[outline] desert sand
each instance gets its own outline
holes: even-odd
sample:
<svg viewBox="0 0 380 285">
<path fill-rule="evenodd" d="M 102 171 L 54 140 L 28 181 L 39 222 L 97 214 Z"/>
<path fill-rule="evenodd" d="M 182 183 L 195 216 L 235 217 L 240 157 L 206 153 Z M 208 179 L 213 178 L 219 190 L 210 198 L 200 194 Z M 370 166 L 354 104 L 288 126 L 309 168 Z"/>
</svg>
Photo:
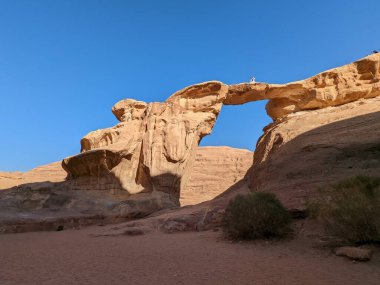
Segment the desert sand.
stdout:
<svg viewBox="0 0 380 285">
<path fill-rule="evenodd" d="M 155 232 L 140 236 L 107 236 L 95 237 L 91 235 L 103 227 L 92 227 L 87 229 L 55 232 L 42 232 L 0 235 L 0 284 L 5 285 L 84 284 L 229 284 L 292 284 L 313 285 L 338 284 L 355 285 L 359 284 L 378 285 L 380 278 L 380 260 L 377 254 L 370 263 L 355 263 L 347 259 L 337 257 L 324 248 L 313 247 L 309 239 L 301 236 L 291 240 L 279 241 L 266 241 L 233 243 L 223 238 L 222 233 L 213 231 L 167 234 Z"/>
</svg>

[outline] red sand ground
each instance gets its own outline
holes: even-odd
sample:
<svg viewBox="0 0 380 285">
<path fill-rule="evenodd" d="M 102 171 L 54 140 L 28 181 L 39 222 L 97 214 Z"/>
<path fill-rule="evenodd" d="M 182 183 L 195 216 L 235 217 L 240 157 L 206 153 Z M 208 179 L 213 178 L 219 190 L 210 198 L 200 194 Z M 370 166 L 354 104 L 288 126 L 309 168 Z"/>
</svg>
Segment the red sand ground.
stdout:
<svg viewBox="0 0 380 285">
<path fill-rule="evenodd" d="M 357 263 L 332 255 L 327 249 L 313 248 L 309 241 L 299 238 L 289 241 L 232 243 L 223 239 L 220 232 L 197 232 L 172 234 L 150 233 L 142 236 L 90 237 L 97 228 L 89 228 L 80 230 L 67 230 L 59 232 L 42 232 L 0 235 L 0 285 L 20 284 L 30 285 L 79 284 L 201 284 L 314 284 L 353 284 L 380 285 L 380 260 L 377 255 L 368 263 Z"/>
</svg>

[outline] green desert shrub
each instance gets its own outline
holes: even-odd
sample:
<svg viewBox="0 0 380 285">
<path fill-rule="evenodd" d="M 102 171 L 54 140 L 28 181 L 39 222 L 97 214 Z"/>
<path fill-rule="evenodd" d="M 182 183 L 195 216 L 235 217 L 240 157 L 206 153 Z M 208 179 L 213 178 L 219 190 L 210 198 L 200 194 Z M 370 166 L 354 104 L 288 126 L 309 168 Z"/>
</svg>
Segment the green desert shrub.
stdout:
<svg viewBox="0 0 380 285">
<path fill-rule="evenodd" d="M 380 242 L 380 177 L 357 176 L 339 182 L 325 189 L 321 189 L 318 200 L 313 203 L 313 207 L 314 215 L 323 222 L 327 233 L 338 238 L 343 241 L 354 243 Z"/>
<path fill-rule="evenodd" d="M 289 233 L 290 231 L 291 216 L 274 194 L 263 192 L 258 192 L 245 195 L 239 195 L 232 199 L 226 209 L 224 216 L 224 229 L 228 236 L 234 239 L 253 239 L 277 237 L 283 237 Z"/>
</svg>

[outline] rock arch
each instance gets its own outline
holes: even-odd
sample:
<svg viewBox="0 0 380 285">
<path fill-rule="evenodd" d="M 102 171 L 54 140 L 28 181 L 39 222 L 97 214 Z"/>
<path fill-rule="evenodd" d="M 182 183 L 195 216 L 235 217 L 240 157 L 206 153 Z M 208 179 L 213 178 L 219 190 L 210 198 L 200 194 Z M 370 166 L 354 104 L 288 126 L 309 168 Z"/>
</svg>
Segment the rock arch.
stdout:
<svg viewBox="0 0 380 285">
<path fill-rule="evenodd" d="M 305 80 L 284 84 L 250 83 L 227 85 L 218 81 L 212 81 L 189 86 L 173 94 L 164 102 L 147 103 L 130 99 L 120 101 L 111 110 L 121 123 L 111 128 L 91 132 L 81 140 L 82 153 L 62 160 L 62 166 L 67 172 L 71 189 L 94 189 L 115 191 L 122 190 L 135 194 L 142 192 L 168 192 L 174 200 L 178 201 L 180 191 L 187 182 L 190 167 L 193 161 L 196 148 L 202 138 L 211 132 L 223 104 L 228 105 L 238 105 L 253 101 L 268 99 L 267 112 L 274 122 L 278 122 L 296 112 L 318 109 L 345 104 L 363 98 L 371 98 L 380 96 L 380 54 L 374 54 L 353 63 L 321 73 Z M 261 156 L 268 155 L 262 152 Z"/>
</svg>

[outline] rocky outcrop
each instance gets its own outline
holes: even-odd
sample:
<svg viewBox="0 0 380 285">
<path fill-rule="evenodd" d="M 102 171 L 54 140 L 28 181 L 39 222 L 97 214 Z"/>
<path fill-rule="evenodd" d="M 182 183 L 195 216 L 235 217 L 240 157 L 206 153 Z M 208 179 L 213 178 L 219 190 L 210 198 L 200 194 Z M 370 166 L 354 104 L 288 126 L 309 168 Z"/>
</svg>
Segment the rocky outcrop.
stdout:
<svg viewBox="0 0 380 285">
<path fill-rule="evenodd" d="M 42 182 L 51 183 L 64 181 L 67 175 L 67 173 L 63 170 L 61 166 L 61 162 L 55 162 L 50 164 L 40 166 L 31 170 L 27 172 L 0 172 L 0 190 L 4 189 L 8 189 L 17 186 L 25 184 L 41 183 Z"/>
<path fill-rule="evenodd" d="M 221 207 L 226 204 L 226 200 L 236 194 L 237 185 L 246 192 L 245 181 L 239 182 L 251 161 L 247 153 L 232 154 L 226 151 L 216 152 L 207 158 L 201 152 L 197 153 L 200 140 L 211 132 L 223 104 L 236 105 L 259 100 L 269 100 L 266 110 L 275 121 L 264 129 L 264 134 L 258 141 L 249 182 L 252 191 L 270 191 L 276 193 L 289 209 L 304 210 L 305 201 L 315 195 L 317 188 L 345 177 L 360 174 L 378 174 L 380 169 L 379 161 L 380 113 L 380 54 L 374 54 L 345 66 L 329 70 L 305 80 L 284 84 L 250 83 L 227 85 L 217 81 L 212 81 L 194 85 L 176 92 L 164 102 L 147 103 L 130 99 L 119 101 L 111 110 L 120 123 L 111 128 L 91 132 L 81 140 L 81 154 L 63 159 L 62 166 L 68 176 L 64 182 L 62 172 L 55 177 L 44 176 L 43 182 L 24 184 L 27 180 L 25 174 L 3 174 L 0 180 L 9 185 L 12 180 L 25 186 L 2 193 L 0 210 L 5 209 L 1 223 L 7 223 L 12 217 L 5 218 L 7 212 L 25 215 L 40 213 L 34 221 L 38 224 L 40 218 L 59 212 L 59 219 L 73 215 L 78 218 L 87 213 L 93 216 L 130 218 L 147 215 L 158 210 L 178 206 L 181 198 L 184 205 L 215 197 L 230 186 L 230 190 L 218 197 Z M 214 209 L 205 209 L 207 214 Z"/>
<path fill-rule="evenodd" d="M 95 188 L 96 180 L 92 186 L 96 191 L 70 189 L 65 181 L 66 174 L 60 163 L 54 163 L 31 170 L 25 173 L 7 173 L 7 177 L 13 177 L 7 182 L 0 176 L 0 187 L 8 186 L 8 188 L 23 185 L 10 190 L 0 191 L 0 233 L 9 232 L 19 232 L 45 230 L 55 230 L 60 227 L 66 228 L 77 228 L 85 225 L 114 223 L 145 216 L 158 210 L 175 207 L 168 194 L 163 192 L 145 193 L 130 195 L 125 191 L 97 191 L 102 189 Z M 191 205 L 210 200 L 226 190 L 238 181 L 244 178 L 248 168 L 252 165 L 253 153 L 247 150 L 237 149 L 226 147 L 198 147 L 196 151 L 195 161 L 189 172 L 191 173 L 187 186 L 182 190 L 180 199 L 181 205 Z M 220 206 L 210 209 L 206 205 L 194 215 L 192 211 L 187 217 L 191 219 L 180 222 L 176 217 L 163 223 L 165 231 L 173 231 L 175 227 L 183 228 L 184 222 L 192 229 L 208 228 L 205 223 L 214 223 L 214 217 L 221 208 Z M 83 165 L 78 163 L 76 172 L 81 173 Z M 206 187 L 200 187 L 202 183 Z M 24 177 L 19 179 L 14 177 Z"/>
<path fill-rule="evenodd" d="M 0 191 L 0 233 L 21 232 L 34 231 L 67 229 L 96 224 L 100 225 L 125 221 L 143 217 L 157 211 L 175 207 L 167 193 L 159 192 L 144 194 L 144 193 L 131 196 L 124 192 L 120 192 L 112 194 L 106 191 L 70 190 L 66 187 L 62 187 L 62 183 L 48 185 L 45 189 L 40 185 L 37 189 L 33 189 L 29 186 L 25 186 L 9 190 Z"/>
<path fill-rule="evenodd" d="M 230 187 L 239 181 L 243 179 L 253 162 L 253 152 L 243 149 L 239 149 L 228 147 L 199 147 L 196 152 L 196 155 L 194 163 L 190 171 L 190 177 L 188 182 L 185 187 L 181 189 L 180 202 L 182 206 L 197 204 L 214 198 L 226 191 Z"/>
<path fill-rule="evenodd" d="M 187 185 L 181 190 L 180 197 L 181 206 L 197 204 L 214 198 L 225 191 L 234 184 L 243 178 L 252 165 L 253 157 L 253 152 L 247 150 L 228 147 L 198 147 L 196 150 L 194 163 L 189 170 L 190 175 Z M 67 174 L 62 167 L 60 162 L 56 162 L 48 165 L 41 166 L 25 173 L 19 172 L 0 172 L 0 189 L 8 189 L 16 186 L 28 184 L 31 189 L 40 188 L 43 181 L 47 183 L 64 182 Z M 84 165 L 73 160 L 75 172 L 80 174 L 87 171 Z M 90 189 L 103 190 L 95 187 L 99 185 L 95 179 L 90 182 Z M 93 169 L 88 172 L 97 172 L 96 176 L 102 177 L 102 172 L 105 168 Z M 72 190 L 76 190 L 71 183 Z M 91 157 L 91 151 L 87 152 Z M 108 185 L 104 181 L 103 185 Z M 77 178 L 76 182 L 79 183 Z M 104 177 L 99 179 L 105 179 Z"/>
<path fill-rule="evenodd" d="M 268 115 L 277 120 L 289 114 L 305 110 L 309 110 L 318 109 L 345 104 L 351 102 L 364 98 L 371 98 L 380 96 L 380 54 L 376 53 L 350 64 L 323 72 L 307 79 L 286 84 L 246 83 L 234 85 L 230 85 L 224 104 L 229 105 L 238 105 L 253 101 L 270 99 L 266 107 Z"/>
<path fill-rule="evenodd" d="M 93 132 L 84 137 L 81 142 L 82 154 L 63 160 L 63 167 L 68 173 L 71 180 L 71 189 L 100 189 L 114 191 L 123 190 L 130 194 L 159 191 L 170 193 L 174 200 L 178 200 L 181 191 L 185 189 L 197 147 L 202 137 L 210 133 L 223 104 L 229 105 L 240 104 L 253 101 L 268 99 L 267 112 L 275 120 L 275 127 L 285 122 L 289 122 L 306 111 L 317 110 L 312 114 L 320 116 L 318 112 L 335 106 L 339 106 L 362 99 L 374 98 L 380 95 L 380 54 L 374 54 L 356 62 L 324 72 L 305 80 L 285 84 L 247 83 L 229 86 L 217 81 L 212 81 L 194 85 L 174 93 L 163 103 L 147 103 L 130 99 L 122 100 L 113 107 L 112 111 L 121 122 L 114 127 Z M 259 142 L 258 149 L 259 160 L 255 168 L 262 164 L 260 155 L 273 147 Z M 274 144 L 275 148 L 286 142 L 283 136 L 278 135 Z M 265 138 L 272 135 L 272 125 L 266 129 Z M 297 132 L 304 128 L 295 124 L 292 128 Z M 314 127 L 310 124 L 310 130 Z"/>
<path fill-rule="evenodd" d="M 184 188 L 200 139 L 210 133 L 222 106 L 222 102 L 226 95 L 228 87 L 220 82 L 209 82 L 188 87 L 176 93 L 163 103 L 146 103 L 129 99 L 117 103 L 113 108 L 113 113 L 121 122 L 116 126 L 112 128 L 93 132 L 84 137 L 81 142 L 82 148 L 82 153 L 76 156 L 63 159 L 63 168 L 68 172 L 72 187 L 76 189 L 90 189 L 123 190 L 130 194 L 159 191 L 170 193 L 172 197 L 178 201 L 181 188 Z"/>
<path fill-rule="evenodd" d="M 334 251 L 337 256 L 341 256 L 357 261 L 368 261 L 371 259 L 372 255 L 372 251 L 369 249 L 362 248 L 358 247 L 354 247 L 346 246 L 344 247 L 340 247 L 335 249 Z"/>
<path fill-rule="evenodd" d="M 298 209 L 305 209 L 305 203 L 316 195 L 318 188 L 358 174 L 373 175 L 379 175 L 380 171 L 380 97 L 369 99 L 363 99 L 343 105 L 316 110 L 299 112 L 288 116 L 282 120 L 266 127 L 264 135 L 258 141 L 254 157 L 254 162 L 251 174 L 251 189 L 256 190 L 274 192 L 289 208 Z"/>
</svg>

